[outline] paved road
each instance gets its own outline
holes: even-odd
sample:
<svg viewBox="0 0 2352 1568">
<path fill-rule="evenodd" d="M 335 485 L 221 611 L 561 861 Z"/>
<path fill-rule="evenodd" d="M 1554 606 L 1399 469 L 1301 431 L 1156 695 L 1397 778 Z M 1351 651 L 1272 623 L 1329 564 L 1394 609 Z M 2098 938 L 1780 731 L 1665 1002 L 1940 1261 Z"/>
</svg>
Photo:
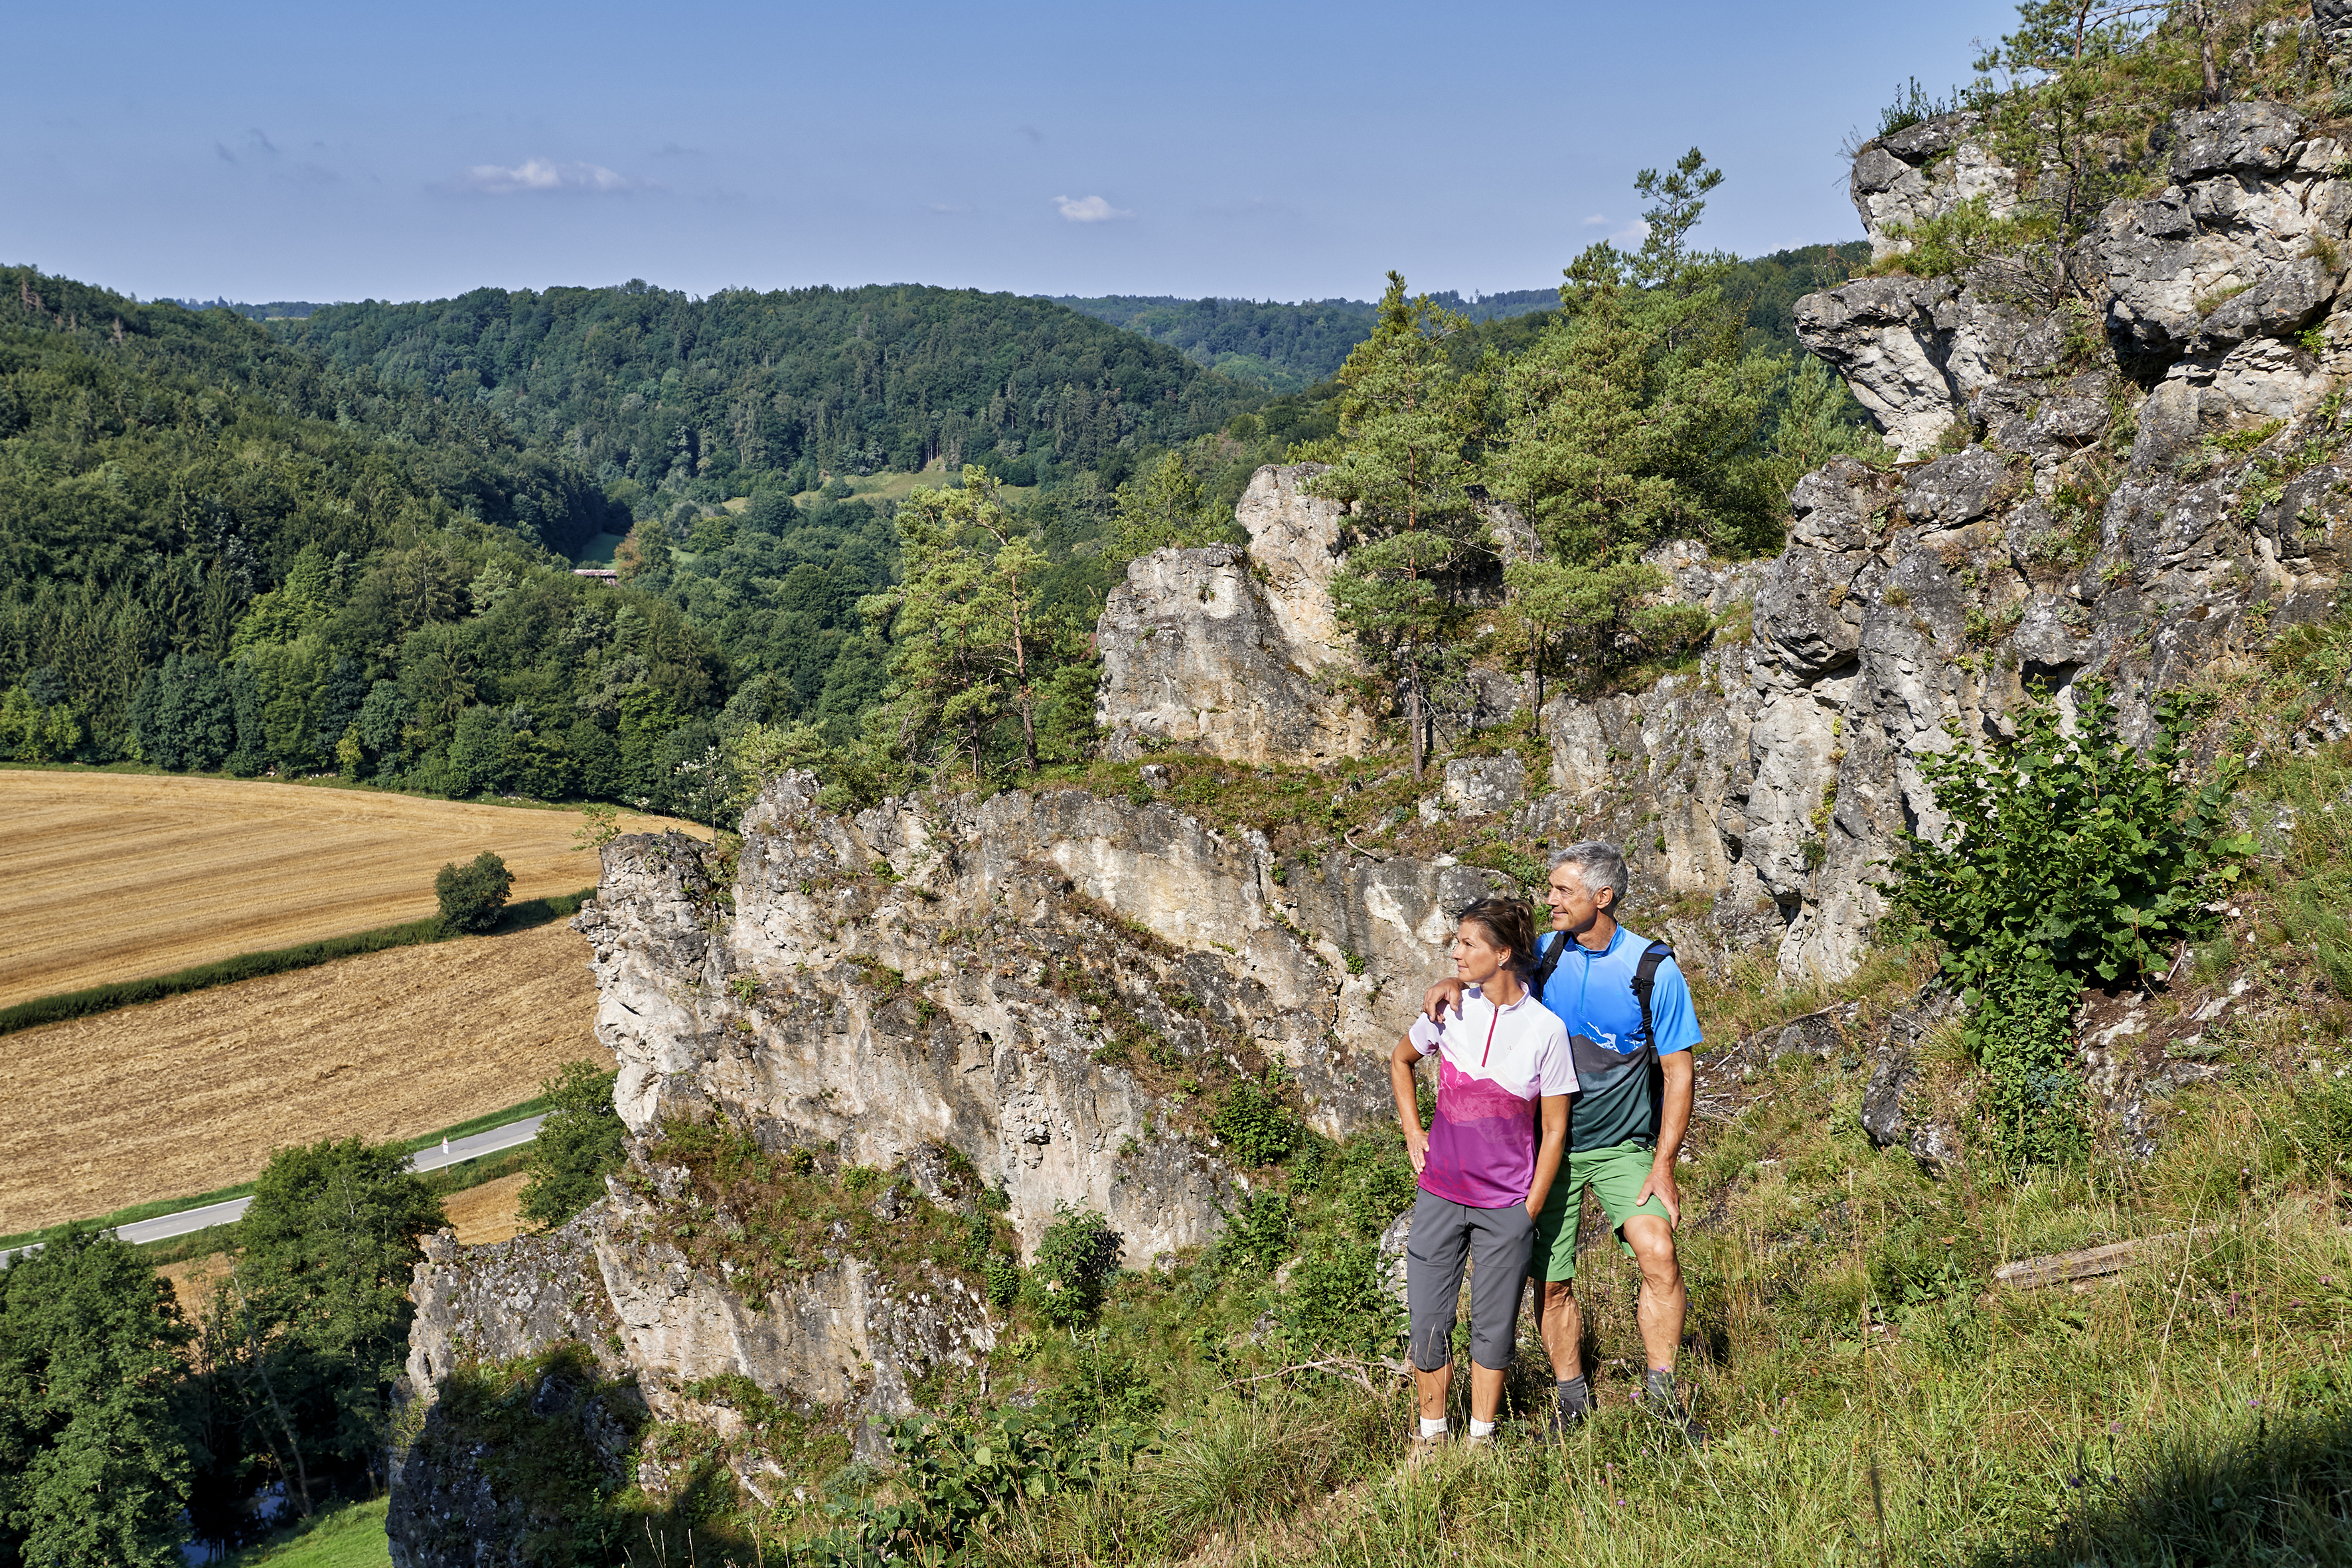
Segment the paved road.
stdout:
<svg viewBox="0 0 2352 1568">
<path fill-rule="evenodd" d="M 500 1152 L 531 1141 L 545 1118 L 539 1115 L 485 1131 L 448 1141 L 446 1154 L 438 1144 L 412 1155 L 411 1168 L 422 1173 L 490 1153 Z M 251 1201 L 247 1196 L 119 1226 L 115 1234 L 135 1244 L 168 1239 L 240 1219 Z M 0 1254 L 0 1264 L 9 1260 L 15 1254 Z"/>
</svg>

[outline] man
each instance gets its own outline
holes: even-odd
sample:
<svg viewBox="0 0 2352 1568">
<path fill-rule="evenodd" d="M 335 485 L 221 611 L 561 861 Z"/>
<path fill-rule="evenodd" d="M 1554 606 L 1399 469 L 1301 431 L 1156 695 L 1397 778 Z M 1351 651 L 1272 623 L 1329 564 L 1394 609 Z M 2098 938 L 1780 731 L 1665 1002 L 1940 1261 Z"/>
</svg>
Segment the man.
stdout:
<svg viewBox="0 0 2352 1568">
<path fill-rule="evenodd" d="M 1647 1358 L 1644 1407 L 1696 1442 L 1705 1436 L 1682 1409 L 1673 1373 L 1688 1302 L 1673 1241 L 1681 1203 L 1674 1173 L 1693 1103 L 1693 1047 L 1702 1042 L 1686 984 L 1668 949 L 1619 925 L 1614 915 L 1628 885 L 1624 858 L 1612 844 L 1587 840 L 1553 855 L 1547 898 L 1554 937 L 1541 948 L 1536 987 L 1542 1004 L 1563 1021 L 1570 1034 L 1580 1092 L 1570 1105 L 1568 1163 L 1538 1215 L 1529 1271 L 1539 1286 L 1541 1334 L 1556 1374 L 1559 1424 L 1563 1429 L 1582 1420 L 1591 1410 L 1591 1387 L 1580 1364 L 1581 1319 L 1572 1289 L 1578 1222 L 1585 1189 L 1594 1191 L 1618 1238 L 1643 1275 L 1636 1315 Z M 1460 1007 L 1461 984 L 1449 979 L 1429 988 L 1423 1005 L 1433 1021 Z M 1645 978 L 1649 993 L 1646 1021 L 1639 990 Z"/>
</svg>

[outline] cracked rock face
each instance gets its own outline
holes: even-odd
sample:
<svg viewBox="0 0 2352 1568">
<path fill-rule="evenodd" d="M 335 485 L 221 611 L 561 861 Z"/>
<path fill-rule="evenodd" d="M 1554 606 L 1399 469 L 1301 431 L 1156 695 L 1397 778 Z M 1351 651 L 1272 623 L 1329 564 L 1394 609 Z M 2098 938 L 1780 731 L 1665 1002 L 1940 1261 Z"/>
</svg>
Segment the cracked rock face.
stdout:
<svg viewBox="0 0 2352 1568">
<path fill-rule="evenodd" d="M 1973 116 L 1959 112 L 1924 121 L 1866 145 L 1856 156 L 1850 177 L 1850 195 L 1872 241 L 1874 259 L 1903 253 L 1911 242 L 1889 231 L 1896 226 L 1912 228 L 1969 199 L 1983 198 L 1992 217 L 2003 216 L 2016 206 L 2018 176 L 1970 134 L 1978 125 Z"/>
<path fill-rule="evenodd" d="M 1301 487 L 1321 468 L 1318 465 L 1261 468 L 1235 512 L 1251 537 L 1250 546 L 1160 551 L 1133 562 L 1107 601 L 1096 632 L 1104 668 L 1097 709 L 1110 756 L 1139 755 L 1144 741 L 1188 743 L 1234 760 L 1311 764 L 1363 754 L 1374 746 L 1375 721 L 1358 699 L 1359 664 L 1339 628 L 1327 586 L 1339 561 L 1343 520 L 1338 503 L 1307 495 Z"/>
<path fill-rule="evenodd" d="M 2163 441 L 2179 450 L 2179 430 L 2301 416 L 2352 368 L 2352 335 L 2336 316 L 2352 224 L 2352 184 L 2336 174 L 2344 150 L 2283 105 L 2255 102 L 2175 115 L 2161 139 L 2168 186 L 2151 197 L 2110 203 L 2075 250 L 2073 270 L 2095 281 L 2105 332 L 2122 366 L 2142 387 L 2162 396 Z M 1796 324 L 1805 345 L 1840 371 L 1894 447 L 1908 459 L 1937 443 L 1958 416 L 2021 413 L 1981 405 L 1983 396 L 2003 380 L 2046 381 L 2058 367 L 2066 334 L 2062 317 L 2004 300 L 1982 279 L 1891 276 L 1862 279 L 1800 300 Z M 1882 260 L 1906 250 L 1886 226 L 1924 222 L 1978 195 L 1999 215 L 2016 185 L 1968 141 L 1965 116 L 1916 126 L 1864 148 L 1855 162 L 1853 196 Z"/>
<path fill-rule="evenodd" d="M 1234 1181 L 1209 1148 L 1156 1133 L 1180 1121 L 1165 1083 L 1190 1056 L 1277 1064 L 1301 1086 L 1312 1123 L 1336 1137 L 1381 1114 L 1400 995 L 1441 974 L 1453 908 L 1492 889 L 1497 879 L 1475 868 L 1339 854 L 1276 881 L 1262 839 L 1222 835 L 1170 808 L 1062 790 L 928 804 L 898 800 L 845 819 L 814 808 L 815 780 L 803 773 L 775 781 L 747 816 L 729 912 L 708 880 L 699 849 L 683 838 L 615 840 L 598 900 L 576 921 L 593 941 L 600 985 L 599 1033 L 622 1062 L 616 1103 L 640 1135 L 667 1117 L 726 1116 L 771 1147 L 823 1143 L 859 1164 L 889 1166 L 929 1144 L 953 1147 L 1009 1196 L 1011 1222 L 1030 1244 L 1064 1204 L 1104 1211 L 1126 1237 L 1130 1264 L 1211 1239 Z M 1175 1053 L 1166 1068 L 1139 1059 L 1121 1018 Z"/>
</svg>

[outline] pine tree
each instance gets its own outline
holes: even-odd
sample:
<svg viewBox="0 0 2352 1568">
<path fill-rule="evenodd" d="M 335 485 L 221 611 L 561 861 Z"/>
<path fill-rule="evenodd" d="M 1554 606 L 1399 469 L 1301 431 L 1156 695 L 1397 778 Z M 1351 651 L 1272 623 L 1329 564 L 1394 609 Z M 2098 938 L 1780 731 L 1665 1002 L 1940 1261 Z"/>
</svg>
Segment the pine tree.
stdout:
<svg viewBox="0 0 2352 1568">
<path fill-rule="evenodd" d="M 1040 606 L 1040 587 L 1048 563 L 1045 552 L 1003 504 L 996 484 L 983 468 L 967 466 L 961 488 L 920 492 L 901 506 L 895 520 L 900 544 L 901 582 L 861 602 L 861 610 L 892 645 L 884 723 L 871 737 L 904 765 L 927 766 L 935 739 L 949 736 L 977 780 L 988 776 L 991 737 L 1003 718 L 1019 718 L 1024 772 L 1037 768 L 1036 714 L 1050 669 L 1046 655 L 1058 628 Z"/>
<path fill-rule="evenodd" d="M 1664 538 L 1689 537 L 1739 554 L 1777 542 L 1780 512 L 1772 468 L 1757 448 L 1756 436 L 1783 371 L 1779 361 L 1741 348 L 1741 311 L 1723 295 L 1727 257 L 1692 250 L 1689 238 L 1721 177 L 1695 148 L 1669 172 L 1642 171 L 1635 189 L 1650 201 L 1643 246 L 1629 255 L 1604 242 L 1591 247 L 1566 270 L 1561 309 L 1529 349 L 1492 368 L 1494 435 L 1479 471 L 1491 494 L 1517 507 L 1535 528 L 1540 557 L 1509 568 L 1512 629 L 1538 671 L 1548 653 L 1564 650 L 1587 685 L 1626 659 L 1665 653 L 1703 628 L 1704 616 L 1642 602 L 1664 585 L 1664 574 L 1639 563 L 1640 552 Z"/>
<path fill-rule="evenodd" d="M 1231 530 L 1215 507 L 1207 502 L 1199 481 L 1181 455 L 1171 451 L 1141 481 L 1120 484 L 1116 492 L 1116 511 L 1109 529 L 1111 551 L 1120 559 L 1132 560 L 1165 547 L 1192 548 L 1221 542 Z"/>
<path fill-rule="evenodd" d="M 1403 277 L 1391 271 L 1373 333 L 1353 350 L 1340 371 L 1339 436 L 1328 451 L 1331 465 L 1307 486 L 1312 493 L 1349 502 L 1356 542 L 1331 588 L 1341 617 L 1389 668 L 1402 688 L 1416 777 L 1424 764 L 1429 719 L 1426 689 L 1445 641 L 1468 611 L 1458 587 L 1465 569 L 1482 550 L 1479 516 L 1467 489 L 1475 476 L 1466 450 L 1477 429 L 1477 389 L 1454 370 L 1447 342 L 1468 323 L 1421 296 L 1407 298 Z"/>
</svg>

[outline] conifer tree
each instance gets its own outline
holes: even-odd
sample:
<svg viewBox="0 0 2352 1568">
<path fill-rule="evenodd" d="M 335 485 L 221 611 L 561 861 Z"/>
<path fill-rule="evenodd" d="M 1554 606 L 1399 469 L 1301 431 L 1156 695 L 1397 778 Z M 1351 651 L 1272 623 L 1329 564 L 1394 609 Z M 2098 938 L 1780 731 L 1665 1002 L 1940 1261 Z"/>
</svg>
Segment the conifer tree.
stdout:
<svg viewBox="0 0 2352 1568">
<path fill-rule="evenodd" d="M 1056 628 L 1041 609 L 1038 593 L 1048 562 L 1045 552 L 1002 503 L 997 485 L 983 468 L 967 466 L 961 489 L 919 492 L 898 510 L 901 582 L 861 602 L 861 610 L 891 644 L 885 728 L 874 736 L 894 757 L 920 765 L 938 737 L 950 737 L 976 779 L 987 776 L 989 739 L 1002 718 L 1018 715 L 1024 772 L 1037 767 L 1036 711 L 1049 671 L 1045 656 Z"/>
<path fill-rule="evenodd" d="M 1122 560 L 1134 560 L 1163 547 L 1193 548 L 1220 542 L 1230 531 L 1203 495 L 1202 486 L 1181 454 L 1171 452 L 1139 481 L 1130 481 L 1118 487 L 1109 533 L 1112 552 Z"/>
<path fill-rule="evenodd" d="M 1416 776 L 1423 768 L 1428 737 L 1427 686 L 1447 637 L 1467 612 L 1458 588 L 1463 570 L 1479 551 L 1479 517 L 1467 488 L 1475 476 L 1466 450 L 1476 430 L 1476 390 L 1452 365 L 1447 341 L 1468 323 L 1421 296 L 1408 298 L 1402 276 L 1391 271 L 1373 333 L 1353 351 L 1340 372 L 1339 435 L 1328 452 L 1332 465 L 1307 486 L 1312 493 L 1349 502 L 1356 542 L 1331 587 L 1341 618 L 1389 668 L 1402 688 Z"/>
<path fill-rule="evenodd" d="M 1479 474 L 1491 493 L 1524 512 L 1540 542 L 1538 558 L 1508 568 L 1514 628 L 1538 667 L 1552 649 L 1564 651 L 1588 685 L 1623 659 L 1666 651 L 1703 629 L 1704 616 L 1643 602 L 1664 584 L 1664 574 L 1638 561 L 1641 551 L 1666 537 L 1692 537 L 1733 552 L 1766 547 L 1777 534 L 1779 510 L 1770 467 L 1756 449 L 1756 431 L 1782 374 L 1779 361 L 1742 349 L 1740 310 L 1725 298 L 1722 279 L 1731 258 L 1692 249 L 1690 237 L 1721 176 L 1695 148 L 1667 172 L 1642 171 L 1635 187 L 1649 202 L 1643 244 L 1630 255 L 1603 241 L 1590 247 L 1566 270 L 1561 309 L 1530 348 L 1492 368 L 1494 434 Z"/>
</svg>

